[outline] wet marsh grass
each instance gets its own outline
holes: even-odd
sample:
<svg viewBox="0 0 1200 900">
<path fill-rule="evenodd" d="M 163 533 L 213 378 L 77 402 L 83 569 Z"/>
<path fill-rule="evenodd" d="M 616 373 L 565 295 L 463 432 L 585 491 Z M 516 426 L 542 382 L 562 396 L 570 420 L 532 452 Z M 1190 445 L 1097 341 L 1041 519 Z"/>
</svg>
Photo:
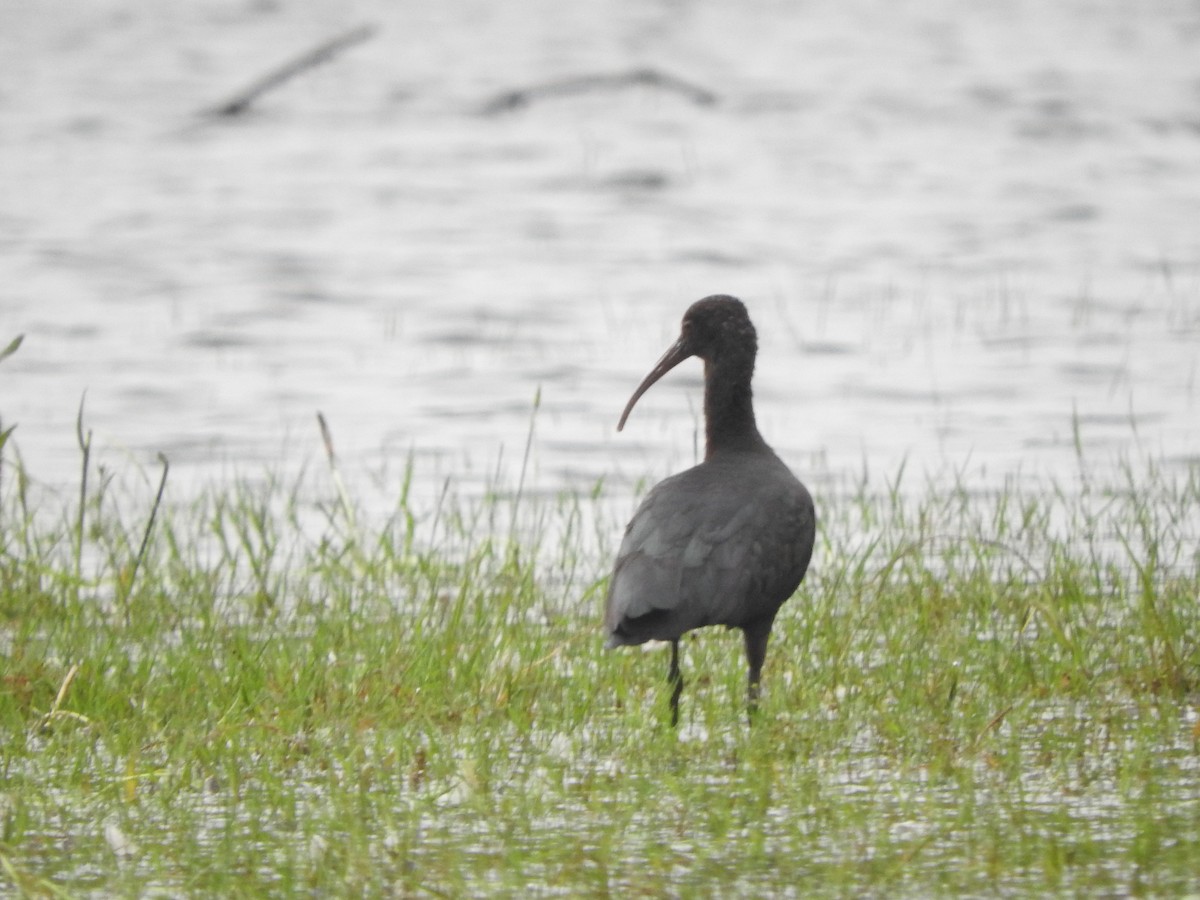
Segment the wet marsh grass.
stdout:
<svg viewBox="0 0 1200 900">
<path fill-rule="evenodd" d="M 411 498 L 412 466 L 398 485 L 392 515 L 375 522 L 344 485 L 268 476 L 207 491 L 187 504 L 157 503 L 154 477 L 132 487 L 95 476 L 82 503 L 39 493 L 10 465 L 0 509 L 0 882 L 25 895 L 358 894 L 878 895 L 1184 892 L 1200 885 L 1200 475 L 1148 466 L 1070 485 L 1014 483 L 974 494 L 964 478 L 952 487 L 859 484 L 817 492 L 823 519 L 814 572 L 782 612 L 767 660 L 762 713 L 753 730 L 745 726 L 740 636 L 711 630 L 684 644 L 685 691 L 679 732 L 666 728 L 665 648 L 604 653 L 597 621 L 611 549 L 622 524 L 603 486 L 575 498 L 499 493 L 477 500 L 455 498 L 452 484 L 426 504 Z"/>
</svg>

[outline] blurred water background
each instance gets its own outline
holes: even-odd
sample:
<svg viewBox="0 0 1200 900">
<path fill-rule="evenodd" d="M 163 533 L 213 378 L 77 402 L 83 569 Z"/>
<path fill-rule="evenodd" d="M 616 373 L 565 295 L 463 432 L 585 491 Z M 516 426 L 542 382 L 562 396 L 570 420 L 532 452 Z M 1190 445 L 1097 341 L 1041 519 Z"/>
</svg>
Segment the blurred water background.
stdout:
<svg viewBox="0 0 1200 900">
<path fill-rule="evenodd" d="M 733 293 L 747 301 L 761 337 L 756 391 L 763 434 L 818 492 L 850 476 L 889 480 L 899 470 L 986 487 L 1029 475 L 1073 482 L 1083 460 L 1095 469 L 1147 458 L 1183 470 L 1197 465 L 1197 347 L 1200 336 L 1200 5 L 1194 2 L 807 2 L 647 0 L 404 3 L 246 0 L 143 4 L 120 0 L 0 3 L 0 345 L 22 332 L 26 343 L 0 366 L 0 415 L 33 478 L 64 489 L 77 483 L 76 415 L 83 395 L 99 461 L 153 472 L 159 451 L 171 459 L 173 489 L 323 460 L 315 413 L 327 416 L 344 471 L 392 492 L 411 453 L 420 485 L 434 492 L 448 475 L 466 492 L 517 479 L 531 419 L 535 426 L 525 490 L 552 493 L 659 477 L 693 460 L 701 402 L 700 364 L 685 365 L 644 398 L 621 436 L 613 428 L 627 396 L 675 335 L 686 305 L 707 293 Z M 238 117 L 203 114 L 304 49 L 365 24 L 372 37 L 261 96 Z M 650 68 L 711 92 L 714 103 L 654 82 L 541 95 L 511 109 L 488 110 L 504 92 Z"/>
</svg>

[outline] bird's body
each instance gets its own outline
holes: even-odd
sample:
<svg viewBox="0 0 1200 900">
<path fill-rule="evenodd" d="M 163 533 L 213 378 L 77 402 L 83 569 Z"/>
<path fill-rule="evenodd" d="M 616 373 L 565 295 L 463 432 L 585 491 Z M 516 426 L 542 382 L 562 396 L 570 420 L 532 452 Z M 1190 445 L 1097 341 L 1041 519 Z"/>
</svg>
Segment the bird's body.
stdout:
<svg viewBox="0 0 1200 900">
<path fill-rule="evenodd" d="M 610 582 L 605 614 L 608 646 L 633 645 L 652 640 L 671 641 L 672 722 L 677 720 L 682 681 L 678 665 L 678 640 L 684 633 L 710 624 L 742 629 L 745 635 L 751 708 L 755 701 L 767 640 L 778 609 L 800 585 L 810 561 L 815 533 L 815 512 L 809 493 L 759 435 L 754 419 L 750 388 L 756 349 L 756 335 L 743 305 L 733 297 L 713 296 L 695 303 L 684 317 L 683 334 L 636 391 L 621 419 L 621 425 L 641 394 L 670 369 L 693 354 L 705 360 L 706 457 L 701 464 L 664 480 L 652 489 L 628 524 Z"/>
<path fill-rule="evenodd" d="M 812 547 L 803 537 L 812 526 L 811 502 L 806 491 L 775 455 L 747 460 L 740 454 L 727 453 L 662 481 L 649 493 L 626 529 L 611 581 L 606 620 L 610 646 L 676 639 L 686 631 L 710 625 L 740 627 L 773 617 L 780 606 L 799 587 Z M 780 540 L 777 536 L 791 534 L 794 540 Z"/>
</svg>

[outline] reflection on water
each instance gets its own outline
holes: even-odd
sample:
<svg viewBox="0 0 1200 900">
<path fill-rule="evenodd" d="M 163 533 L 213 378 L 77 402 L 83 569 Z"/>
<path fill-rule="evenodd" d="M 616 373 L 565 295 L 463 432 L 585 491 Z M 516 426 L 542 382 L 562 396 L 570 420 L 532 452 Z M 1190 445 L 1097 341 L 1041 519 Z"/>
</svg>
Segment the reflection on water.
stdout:
<svg viewBox="0 0 1200 900">
<path fill-rule="evenodd" d="M 0 213 L 0 342 L 23 331 L 28 341 L 2 368 L 0 410 L 34 476 L 57 484 L 74 478 L 74 420 L 82 393 L 102 454 L 147 465 L 165 448 L 181 477 L 201 478 L 320 455 L 314 412 L 327 414 L 345 466 L 377 472 L 412 451 L 440 472 L 482 485 L 499 457 L 518 465 L 537 389 L 542 391 L 531 479 L 539 490 L 584 489 L 601 477 L 659 475 L 690 460 L 700 401 L 698 373 L 685 367 L 647 397 L 624 436 L 614 434 L 615 416 L 694 298 L 719 290 L 746 298 L 763 339 L 757 387 L 764 433 L 815 484 L 844 471 L 951 470 L 992 482 L 1016 470 L 1073 473 L 1078 442 L 1095 465 L 1142 454 L 1189 465 L 1196 460 L 1196 339 L 1200 331 L 1200 13 L 1193 4 L 1075 6 L 1010 2 L 965 14 L 954 4 L 685 4 L 632 0 L 589 8 L 536 1 L 480 10 L 464 2 L 400 11 L 387 4 L 281 6 L 208 2 L 141 10 L 113 2 L 7 5 L 1 29 L 4 199 Z M 261 98 L 243 117 L 209 122 L 195 115 L 288 58 L 365 20 L 379 25 L 378 36 Z M 710 106 L 652 84 L 541 97 L 509 111 L 483 116 L 482 105 L 505 91 L 586 74 L 632 72 L 650 65 L 715 94 Z"/>
</svg>

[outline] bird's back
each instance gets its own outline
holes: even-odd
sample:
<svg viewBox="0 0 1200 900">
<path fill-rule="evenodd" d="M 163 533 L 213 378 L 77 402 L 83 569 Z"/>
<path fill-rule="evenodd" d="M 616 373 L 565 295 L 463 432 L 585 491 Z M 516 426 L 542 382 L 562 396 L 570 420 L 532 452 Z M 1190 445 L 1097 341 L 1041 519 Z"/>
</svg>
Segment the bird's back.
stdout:
<svg viewBox="0 0 1200 900">
<path fill-rule="evenodd" d="M 724 453 L 661 482 L 646 497 L 627 527 L 610 582 L 605 620 L 610 646 L 676 639 L 686 631 L 708 625 L 740 627 L 772 617 L 800 583 L 809 565 L 815 533 L 815 513 L 808 491 L 770 450 Z"/>
</svg>

